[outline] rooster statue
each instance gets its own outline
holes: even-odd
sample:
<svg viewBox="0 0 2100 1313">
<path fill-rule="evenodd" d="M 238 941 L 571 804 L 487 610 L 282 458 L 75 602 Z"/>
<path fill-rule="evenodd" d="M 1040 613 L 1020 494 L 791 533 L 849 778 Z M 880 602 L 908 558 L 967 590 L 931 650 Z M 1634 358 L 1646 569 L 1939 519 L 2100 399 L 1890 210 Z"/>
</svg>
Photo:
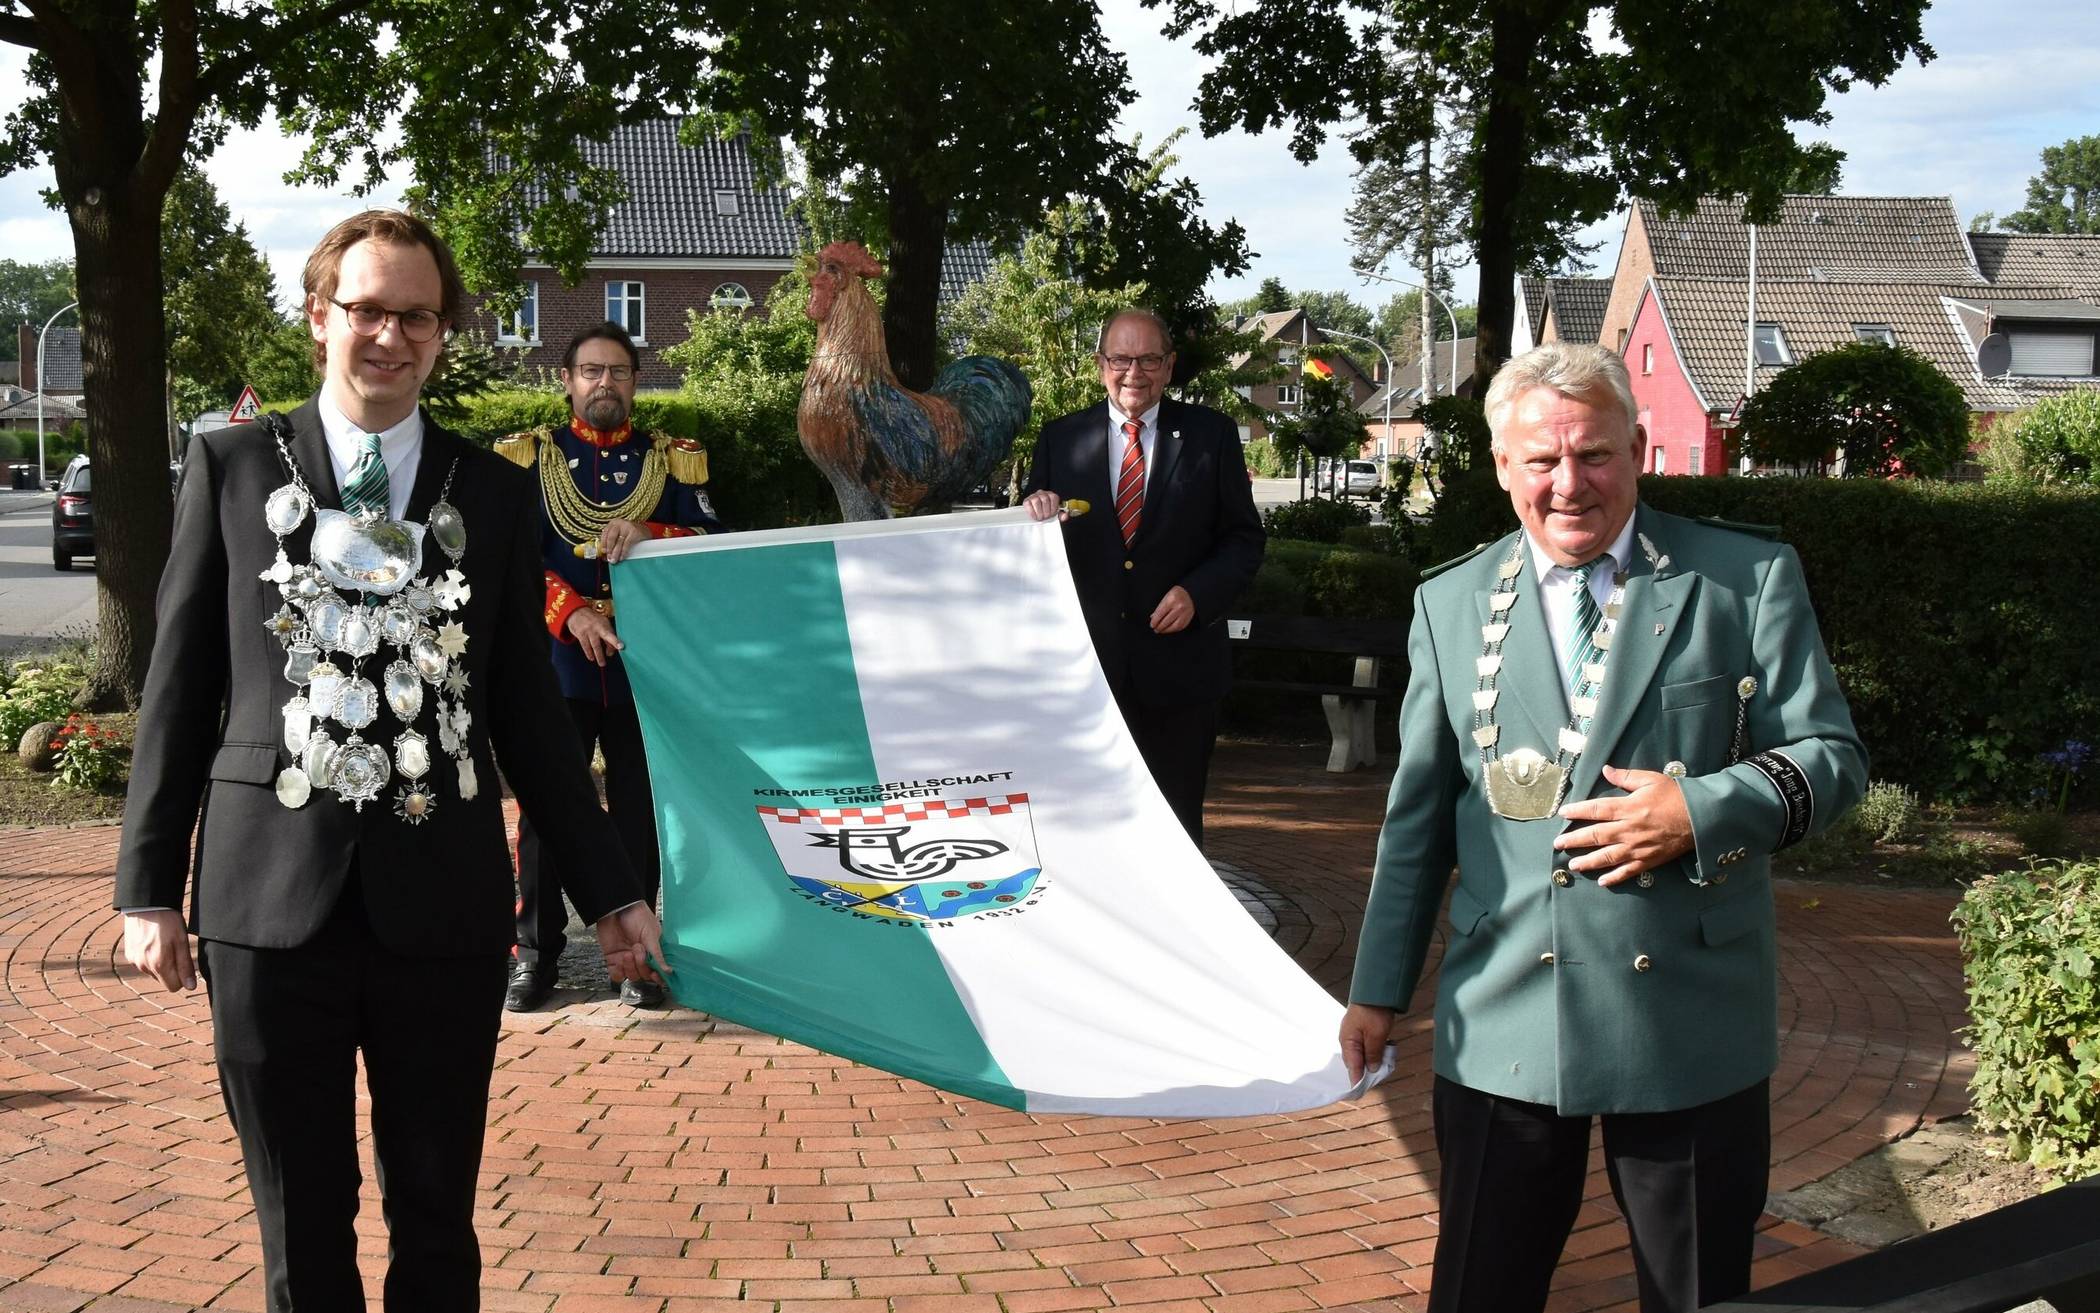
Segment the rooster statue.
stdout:
<svg viewBox="0 0 2100 1313">
<path fill-rule="evenodd" d="M 806 374 L 796 419 L 804 450 L 831 481 L 844 516 L 849 521 L 887 519 L 900 512 L 944 511 L 1006 459 L 1030 412 L 1031 387 L 1020 371 L 1007 361 L 976 355 L 959 358 L 940 372 L 928 393 L 902 388 L 890 367 L 880 313 L 863 280 L 883 276 L 884 270 L 858 242 L 833 242 L 818 252 L 807 315 L 819 324 L 816 348 Z"/>
</svg>

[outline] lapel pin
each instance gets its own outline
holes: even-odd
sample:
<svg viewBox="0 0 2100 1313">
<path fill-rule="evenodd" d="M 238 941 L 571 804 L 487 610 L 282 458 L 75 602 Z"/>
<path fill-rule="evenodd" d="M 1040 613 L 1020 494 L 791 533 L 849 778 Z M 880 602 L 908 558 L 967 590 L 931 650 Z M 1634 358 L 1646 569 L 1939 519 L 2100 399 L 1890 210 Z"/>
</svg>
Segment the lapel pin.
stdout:
<svg viewBox="0 0 2100 1313">
<path fill-rule="evenodd" d="M 1656 624 L 1654 632 L 1656 636 L 1661 636 L 1665 633 L 1666 625 L 1662 623 Z"/>
</svg>

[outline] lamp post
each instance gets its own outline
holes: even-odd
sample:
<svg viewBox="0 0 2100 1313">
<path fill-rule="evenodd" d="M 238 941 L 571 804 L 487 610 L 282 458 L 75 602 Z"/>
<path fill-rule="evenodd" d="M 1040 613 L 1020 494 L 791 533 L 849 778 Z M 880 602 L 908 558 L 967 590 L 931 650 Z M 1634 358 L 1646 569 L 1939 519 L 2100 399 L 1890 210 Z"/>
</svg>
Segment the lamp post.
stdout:
<svg viewBox="0 0 2100 1313">
<path fill-rule="evenodd" d="M 1380 344 L 1371 338 L 1331 328 L 1316 327 L 1314 331 L 1319 331 L 1328 336 L 1337 336 L 1365 343 L 1376 349 L 1386 365 L 1384 411 L 1385 440 L 1392 441 L 1391 422 L 1391 407 L 1394 382 L 1394 367 L 1390 356 Z"/>
<path fill-rule="evenodd" d="M 45 368 L 45 336 L 52 324 L 60 315 L 77 308 L 79 303 L 75 301 L 53 313 L 39 331 L 37 341 L 38 452 L 38 469 L 37 484 L 40 491 L 44 487 L 46 475 L 45 432 Z"/>
<path fill-rule="evenodd" d="M 1364 278 L 1408 287 L 1421 291 L 1436 302 L 1444 311 L 1452 331 L 1450 353 L 1450 376 L 1448 395 L 1455 395 L 1458 375 L 1458 331 L 1455 316 L 1449 304 L 1439 295 L 1422 284 L 1396 278 L 1373 272 L 1359 271 L 1359 275 Z M 1433 391 L 1433 377 L 1424 377 L 1425 392 Z"/>
</svg>

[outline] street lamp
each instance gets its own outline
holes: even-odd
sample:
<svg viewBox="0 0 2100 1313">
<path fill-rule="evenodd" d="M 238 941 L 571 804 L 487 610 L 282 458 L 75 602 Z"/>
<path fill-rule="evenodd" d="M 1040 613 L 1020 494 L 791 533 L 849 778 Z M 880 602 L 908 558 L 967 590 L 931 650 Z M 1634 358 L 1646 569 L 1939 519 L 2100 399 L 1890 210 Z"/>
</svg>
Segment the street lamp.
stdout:
<svg viewBox="0 0 2100 1313">
<path fill-rule="evenodd" d="M 1392 441 L 1391 416 L 1392 395 L 1395 382 L 1393 362 L 1383 346 L 1371 338 L 1335 329 L 1315 326 L 1314 330 L 1329 336 L 1337 336 L 1365 343 L 1377 350 L 1386 365 L 1384 408 L 1384 436 L 1387 442 Z"/>
<path fill-rule="evenodd" d="M 1450 306 L 1442 297 L 1421 284 L 1395 278 L 1374 272 L 1358 271 L 1363 278 L 1409 287 L 1423 292 L 1437 303 L 1445 312 L 1452 331 L 1450 354 L 1450 381 L 1448 394 L 1455 396 L 1458 376 L 1458 331 L 1455 316 Z M 1424 377 L 1425 390 L 1433 388 L 1433 377 Z"/>
<path fill-rule="evenodd" d="M 44 486 L 46 477 L 45 431 L 45 353 L 44 346 L 45 336 L 52 324 L 60 315 L 77 308 L 80 303 L 76 300 L 52 314 L 39 331 L 37 341 L 38 453 L 38 468 L 37 485 L 40 491 Z"/>
</svg>

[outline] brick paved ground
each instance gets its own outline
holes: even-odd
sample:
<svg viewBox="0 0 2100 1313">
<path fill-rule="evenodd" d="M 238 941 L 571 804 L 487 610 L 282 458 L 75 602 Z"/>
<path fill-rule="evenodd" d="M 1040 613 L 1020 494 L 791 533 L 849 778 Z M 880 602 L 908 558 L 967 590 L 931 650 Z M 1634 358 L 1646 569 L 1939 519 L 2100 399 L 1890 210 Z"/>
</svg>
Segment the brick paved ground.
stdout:
<svg viewBox="0 0 2100 1313">
<path fill-rule="evenodd" d="M 1313 1308 L 1421 1309 L 1436 1225 L 1424 1024 L 1410 1030 L 1402 1054 L 1415 1071 L 1358 1105 L 1310 1114 L 1203 1123 L 1026 1116 L 962 1100 L 693 1013 L 637 1014 L 602 994 L 567 993 L 559 1010 L 508 1021 L 495 1078 L 480 1208 L 489 1310 L 1013 1313 L 1147 1304 L 1157 1313 L 1244 1313 Z M 141 993 L 116 965 L 117 920 L 107 908 L 115 829 L 0 832 L 0 1310 L 259 1309 L 259 1249 L 236 1150 L 218 1099 L 203 999 Z M 1960 1112 L 1968 1064 L 1951 1035 L 1964 1020 L 1945 895 L 1781 884 L 1783 1049 L 1774 1089 L 1775 1190 L 1801 1185 L 1926 1121 Z M 1211 814 L 1214 855 L 1265 882 L 1279 940 L 1330 988 L 1345 979 L 1383 792 L 1380 775 L 1326 776 L 1317 751 L 1239 747 L 1222 752 Z M 1630 1259 L 1600 1164 L 1557 1282 L 1555 1312 L 1631 1307 Z M 1756 1275 L 1764 1285 L 1851 1252 L 1798 1225 L 1767 1220 Z M 373 1186 L 360 1225 L 368 1275 L 378 1273 L 385 1248 Z"/>
</svg>

